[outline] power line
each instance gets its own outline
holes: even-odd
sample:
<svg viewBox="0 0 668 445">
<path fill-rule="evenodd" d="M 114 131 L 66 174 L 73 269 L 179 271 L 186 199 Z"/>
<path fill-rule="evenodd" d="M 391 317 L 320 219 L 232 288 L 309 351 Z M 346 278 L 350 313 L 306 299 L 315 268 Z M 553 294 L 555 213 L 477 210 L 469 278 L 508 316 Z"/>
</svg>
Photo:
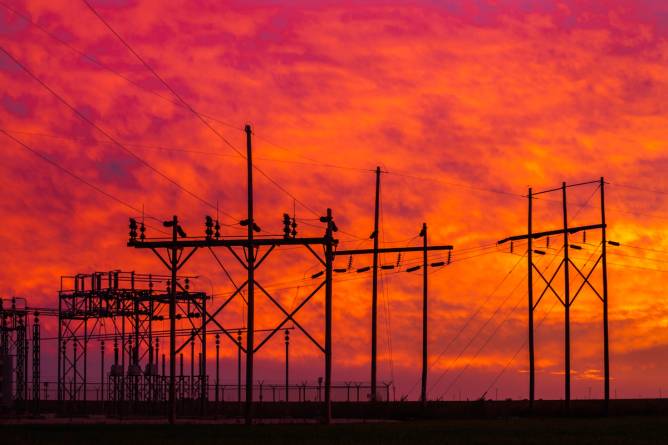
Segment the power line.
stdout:
<svg viewBox="0 0 668 445">
<path fill-rule="evenodd" d="M 143 59 L 97 11 L 87 0 L 81 0 L 92 12 L 116 37 L 144 66 L 148 70 L 193 114 L 220 139 L 241 157 L 246 160 L 245 155 L 230 142 L 198 112 L 178 94 L 178 92 L 173 88 L 158 74 L 156 70 Z M 252 166 L 256 170 L 276 187 L 288 195 L 296 202 L 315 215 L 319 216 L 321 214 L 299 199 L 266 173 L 257 165 Z"/>
<path fill-rule="evenodd" d="M 514 271 L 522 260 L 523 257 L 518 260 L 504 276 L 502 279 L 487 296 L 481 304 L 479 304 L 474 313 L 469 316 L 462 327 L 457 331 L 454 337 L 452 337 L 446 346 L 440 351 L 438 355 L 428 366 L 427 371 L 431 370 L 440 360 L 441 358 L 450 348 L 466 329 L 472 321 L 478 314 L 491 298 L 495 294 Z M 421 379 L 418 379 L 408 392 L 410 394 L 416 389 Z"/>
<path fill-rule="evenodd" d="M 75 179 L 81 182 L 97 192 L 105 196 L 110 199 L 115 201 L 139 214 L 162 223 L 161 220 L 153 216 L 145 215 L 143 210 L 141 210 L 137 207 L 106 191 L 56 162 L 42 153 L 27 145 L 27 144 L 0 128 L 0 131 L 15 142 L 21 147 Z M 152 227 L 155 230 L 166 234 L 168 233 L 158 228 Z"/>
<path fill-rule="evenodd" d="M 528 339 L 525 339 L 515 353 L 493 380 L 491 384 L 487 388 L 484 392 L 481 398 L 482 399 L 498 381 L 501 377 L 506 371 L 515 359 L 519 353 L 525 348 L 528 342 Z M 555 300 L 549 309 L 538 323 L 536 329 L 540 328 L 543 323 L 551 313 L 556 306 L 559 300 Z M 590 262 L 601 247 L 601 244 L 597 244 L 597 249 L 593 251 L 585 262 L 583 266 L 584 268 Z"/>
<path fill-rule="evenodd" d="M 123 142 L 124 145 L 142 150 L 149 150 L 196 154 L 209 156 L 240 159 L 237 155 L 211 151 L 187 149 L 183 148 L 162 146 L 153 144 L 142 144 Z M 48 138 L 84 142 L 89 142 L 108 145 L 116 145 L 111 142 L 93 138 L 62 135 L 14 130 L 5 128 L 4 130 L 11 133 L 28 135 Z M 315 162 L 310 162 L 287 159 L 282 159 L 258 156 L 253 158 L 258 160 L 271 162 L 297 164 L 298 165 L 309 165 L 317 167 L 346 169 L 362 171 L 367 171 L 369 170 L 334 165 Z"/>
<path fill-rule="evenodd" d="M 75 53 L 79 55 L 95 65 L 115 75 L 139 89 L 151 94 L 163 100 L 183 108 L 183 104 L 175 100 L 169 98 L 131 79 L 120 72 L 105 64 L 94 57 L 78 49 L 36 22 L 30 19 L 27 15 L 8 5 L 0 0 L 0 5 L 38 29 L 46 35 Z M 204 114 L 202 115 L 218 123 L 222 124 L 240 131 L 244 130 L 232 124 Z"/>
<path fill-rule="evenodd" d="M 6 55 L 30 77 L 36 81 L 44 88 L 81 119 L 100 132 L 117 146 L 148 168 L 194 198 L 206 205 L 218 211 L 217 206 L 207 201 L 203 198 L 186 188 L 139 156 L 120 142 L 114 137 L 78 110 L 62 96 L 53 89 L 5 49 L 4 47 L 0 46 L 0 50 Z M 236 221 L 239 218 L 234 218 L 231 214 L 221 211 L 220 212 Z"/>
</svg>

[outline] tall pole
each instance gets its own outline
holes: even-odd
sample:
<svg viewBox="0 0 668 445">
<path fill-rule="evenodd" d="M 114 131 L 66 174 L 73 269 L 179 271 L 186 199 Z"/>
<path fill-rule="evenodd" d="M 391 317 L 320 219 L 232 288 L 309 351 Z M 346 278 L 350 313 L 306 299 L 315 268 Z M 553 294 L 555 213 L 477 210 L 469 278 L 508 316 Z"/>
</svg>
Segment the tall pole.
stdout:
<svg viewBox="0 0 668 445">
<path fill-rule="evenodd" d="M 237 334 L 237 340 L 238 344 L 237 351 L 237 399 L 240 404 L 241 402 L 241 374 L 242 376 L 241 365 L 242 352 L 241 348 L 242 336 L 240 329 Z"/>
<path fill-rule="evenodd" d="M 607 252 L 606 248 L 607 242 L 606 230 L 605 207 L 604 178 L 600 177 L 600 189 L 602 236 L 602 257 L 603 293 L 603 307 L 604 363 L 604 387 L 605 413 L 607 414 L 609 405 L 610 393 L 609 348 L 608 317 L 608 293 L 607 270 Z"/>
<path fill-rule="evenodd" d="M 168 419 L 170 424 L 176 423 L 176 360 L 176 311 L 177 271 L 178 263 L 177 234 L 178 218 L 174 214 L 172 222 L 172 233 L 171 264 L 170 300 L 169 300 L 170 336 L 170 343 L 169 347 L 170 353 L 169 399 L 169 415 Z"/>
<path fill-rule="evenodd" d="M 332 212 L 329 207 L 327 210 L 327 218 L 328 224 L 325 239 L 326 244 L 325 247 L 326 284 L 325 305 L 325 420 L 326 424 L 331 422 L 331 383 L 332 359 L 332 279 L 334 254 L 333 249 L 333 226 Z"/>
<path fill-rule="evenodd" d="M 427 385 L 428 333 L 428 257 L 427 259 L 428 252 L 427 248 L 428 244 L 427 233 L 427 226 L 424 222 L 422 228 L 420 235 L 423 237 L 423 296 L 422 319 L 422 365 L 421 388 L 421 401 L 423 405 L 426 404 L 427 398 Z"/>
<path fill-rule="evenodd" d="M 533 264 L 532 209 L 533 197 L 532 192 L 532 188 L 528 189 L 528 249 L 527 253 L 528 261 L 528 313 L 529 357 L 529 400 L 530 406 L 532 409 L 535 397 L 535 367 L 534 344 L 534 319 L 533 284 Z"/>
<path fill-rule="evenodd" d="M 284 336 L 285 342 L 285 401 L 289 403 L 289 331 L 287 328 L 285 331 L 285 338 Z"/>
<path fill-rule="evenodd" d="M 246 363 L 246 405 L 245 420 L 247 424 L 252 423 L 253 381 L 254 325 L 254 272 L 255 264 L 253 240 L 254 230 L 253 207 L 252 156 L 251 133 L 251 126 L 246 124 L 245 128 L 247 147 L 247 192 L 248 196 L 247 203 L 248 234 L 247 257 L 248 284 L 247 299 L 248 312 L 247 317 L 247 340 Z"/>
<path fill-rule="evenodd" d="M 202 415 L 205 415 L 208 396 L 207 366 L 207 334 L 206 313 L 207 315 L 206 306 L 207 297 L 205 293 L 203 298 L 200 315 L 201 319 L 201 325 L 200 329 L 201 335 L 201 345 L 200 376 L 200 385 L 201 411 Z"/>
<path fill-rule="evenodd" d="M 570 289 L 569 266 L 570 266 L 569 253 L 568 221 L 567 214 L 566 185 L 564 181 L 562 187 L 563 208 L 564 242 L 564 296 L 565 318 L 565 358 L 564 362 L 565 370 L 565 404 L 567 410 L 570 405 L 571 382 L 570 343 Z"/>
<path fill-rule="evenodd" d="M 58 333 L 57 364 L 57 398 L 60 403 L 64 400 L 64 373 L 62 373 L 62 361 L 65 357 L 61 353 L 64 343 L 63 344 L 62 321 L 62 296 L 59 294 L 58 303 Z M 78 284 L 75 277 L 75 288 Z M 7 345 L 6 344 L 3 336 L 3 345 Z M 62 404 L 58 407 L 62 409 Z M 61 291 L 62 289 L 62 280 L 61 282 Z M 4 318 L 3 323 L 4 325 Z"/>
<path fill-rule="evenodd" d="M 380 191 L 380 167 L 377 167 L 376 172 L 375 200 L 374 213 L 373 250 L 372 287 L 372 306 L 371 310 L 372 314 L 371 337 L 371 388 L 370 401 L 376 401 L 377 395 L 376 391 L 377 379 L 377 311 L 378 289 L 378 259 L 379 237 L 379 213 Z"/>
<path fill-rule="evenodd" d="M 217 333 L 215 336 L 216 360 L 216 368 L 215 391 L 215 402 L 219 402 L 219 394 L 220 372 L 220 335 Z"/>
<path fill-rule="evenodd" d="M 39 312 L 34 312 L 33 337 L 33 347 L 32 351 L 33 355 L 32 368 L 32 386 L 33 384 L 32 393 L 34 406 L 33 407 L 36 416 L 39 412 L 39 408 L 40 394 L 39 389 L 40 385 L 41 365 L 41 344 L 40 335 Z"/>
<path fill-rule="evenodd" d="M 101 381 L 100 390 L 100 400 L 104 402 L 104 370 L 105 372 L 104 361 L 105 344 L 104 340 L 101 340 L 100 345 L 101 360 L 100 375 L 100 383 Z"/>
</svg>

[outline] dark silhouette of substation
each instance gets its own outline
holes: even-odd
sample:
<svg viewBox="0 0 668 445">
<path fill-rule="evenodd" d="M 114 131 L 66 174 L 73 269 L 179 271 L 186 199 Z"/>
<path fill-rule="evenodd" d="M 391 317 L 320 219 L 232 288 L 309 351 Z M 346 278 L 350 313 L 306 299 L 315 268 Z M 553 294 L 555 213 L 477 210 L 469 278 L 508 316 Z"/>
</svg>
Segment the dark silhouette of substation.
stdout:
<svg viewBox="0 0 668 445">
<path fill-rule="evenodd" d="M 163 223 L 170 236 L 153 237 L 144 221 L 130 218 L 128 248 L 152 251 L 164 272 L 145 274 L 119 270 L 62 276 L 56 308 L 32 308 L 23 299 L 0 300 L 0 352 L 2 407 L 8 415 L 38 415 L 47 411 L 73 415 L 97 412 L 119 417 L 164 416 L 172 423 L 179 417 L 243 417 L 249 424 L 255 417 L 309 415 L 331 422 L 333 402 L 347 404 L 346 416 L 393 416 L 390 406 L 395 406 L 391 382 L 377 383 L 378 272 L 401 267 L 401 253 L 422 252 L 422 261 L 403 270 L 422 273 L 422 324 L 419 408 L 424 414 L 441 402 L 428 399 L 428 270 L 449 266 L 453 245 L 430 245 L 425 222 L 420 230 L 421 247 L 379 247 L 379 200 L 382 170 L 377 167 L 372 249 L 339 249 L 334 211 L 324 208 L 320 220 L 322 237 L 299 237 L 296 218 L 283 214 L 283 236 L 263 235 L 254 214 L 253 193 L 252 130 L 246 125 L 247 215 L 239 224 L 245 231 L 245 236 L 222 236 L 219 220 L 206 215 L 202 235 L 187 235 L 177 216 Z M 540 192 L 528 191 L 528 233 L 499 240 L 498 245 L 526 242 L 528 281 L 529 411 L 535 408 L 534 310 L 546 294 L 552 293 L 564 307 L 565 335 L 565 410 L 570 408 L 570 360 L 569 309 L 586 285 L 602 300 L 604 343 L 604 411 L 609 410 L 608 296 L 606 244 L 619 245 L 606 239 L 604 178 Z M 332 382 L 332 364 L 337 355 L 332 340 L 332 302 L 336 295 L 334 273 L 372 272 L 370 382 L 336 384 Z M 320 283 L 290 311 L 262 284 L 261 267 L 270 255 L 280 255 L 282 247 L 302 248 L 320 270 L 310 277 Z M 194 277 L 182 272 L 192 256 L 206 253 L 228 274 L 235 287 L 234 293 L 213 305 L 212 295 L 192 288 Z M 292 383 L 289 376 L 290 336 L 300 333 L 323 355 L 323 378 L 315 382 Z M 567 189 L 592 184 L 600 187 L 600 221 L 584 226 L 568 226 Z M 256 378 L 254 356 L 274 336 L 284 336 L 284 383 L 265 384 Z M 538 194 L 562 192 L 563 226 L 549 231 L 533 232 L 533 201 Z M 48 366 L 56 366 L 56 381 L 42 381 L 40 317 L 58 317 L 56 359 L 48 361 Z M 589 231 L 601 231 L 601 253 L 591 268 L 582 271 L 569 257 L 569 251 L 581 249 L 571 238 Z M 534 263 L 534 256 L 546 254 L 536 246 L 536 240 L 557 237 L 563 241 L 563 259 L 550 277 Z M 299 314 L 317 293 L 324 293 L 324 344 L 299 321 Z M 221 384 L 220 357 L 221 342 L 231 342 L 236 352 L 236 384 Z M 255 323 L 256 297 L 262 294 L 283 316 L 275 326 L 258 328 Z M 246 319 L 243 327 L 225 325 L 220 317 L 233 300 L 243 298 Z M 233 280 L 223 263 L 229 260 L 239 264 L 245 275 Z M 358 256 L 370 256 L 372 265 L 352 270 L 352 258 Z M 380 264 L 380 254 L 399 254 L 396 264 Z M 581 284 L 573 293 L 570 281 L 571 271 L 581 277 Z M 448 256 L 441 261 L 429 261 L 431 251 L 443 251 Z M 348 268 L 334 269 L 336 257 L 348 258 Z M 208 368 L 210 343 L 215 344 L 214 370 Z M 553 284 L 560 271 L 564 281 L 563 292 L 558 292 Z M 594 283 L 591 275 L 597 267 L 602 268 L 602 283 Z M 87 365 L 95 360 L 98 375 L 91 375 Z M 541 291 L 536 293 L 535 277 L 542 283 Z M 184 353 L 191 368 L 184 371 Z"/>
</svg>

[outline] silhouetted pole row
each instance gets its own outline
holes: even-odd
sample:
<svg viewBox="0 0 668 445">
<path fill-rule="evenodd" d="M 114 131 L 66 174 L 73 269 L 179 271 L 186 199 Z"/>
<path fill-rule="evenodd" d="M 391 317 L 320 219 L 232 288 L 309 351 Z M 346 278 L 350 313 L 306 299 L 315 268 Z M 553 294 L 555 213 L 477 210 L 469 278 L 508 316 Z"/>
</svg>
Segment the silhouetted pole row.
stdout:
<svg viewBox="0 0 668 445">
<path fill-rule="evenodd" d="M 564 308 L 564 400 L 566 409 L 570 408 L 571 392 L 571 346 L 570 323 L 570 308 L 584 287 L 588 286 L 603 303 L 603 313 L 604 385 L 604 397 L 606 413 L 609 405 L 609 378 L 608 294 L 607 271 L 607 244 L 620 245 L 607 239 L 606 233 L 604 180 L 601 176 L 599 180 L 569 185 L 563 182 L 561 187 L 538 192 L 528 191 L 528 234 L 509 237 L 499 241 L 499 244 L 527 239 L 528 279 L 528 317 L 529 339 L 529 400 L 532 407 L 535 399 L 534 311 L 548 290 L 557 298 Z M 567 188 L 590 185 L 598 184 L 600 191 L 600 223 L 586 226 L 570 227 L 568 219 Z M 563 227 L 555 231 L 533 232 L 533 199 L 537 195 L 561 190 Z M 569 236 L 586 230 L 601 230 L 601 254 L 595 263 L 586 274 L 570 258 L 570 249 L 581 250 L 581 246 L 570 243 Z M 545 251 L 534 248 L 533 240 L 545 237 L 549 240 L 549 236 L 561 235 L 563 239 L 563 257 L 557 268 L 548 280 L 534 262 L 534 254 L 545 255 Z M 591 276 L 600 262 L 602 270 L 602 296 L 590 280 Z M 562 296 L 554 288 L 552 284 L 558 273 L 563 267 L 564 287 Z M 545 286 L 534 303 L 534 272 L 542 280 Z M 574 293 L 571 293 L 571 270 L 575 271 L 583 281 Z"/>
<path fill-rule="evenodd" d="M 373 248 L 369 250 L 365 249 L 353 251 L 349 250 L 337 251 L 336 255 L 365 255 L 370 253 L 372 257 L 372 291 L 371 314 L 371 339 L 370 390 L 369 401 L 377 401 L 377 354 L 378 338 L 377 331 L 378 309 L 378 272 L 381 267 L 379 263 L 379 253 L 395 252 L 395 250 L 379 248 L 379 233 L 380 205 L 381 169 L 378 165 L 375 171 L 374 220 L 373 231 L 370 236 L 373 241 Z M 419 236 L 424 232 L 424 248 L 405 248 L 400 252 L 424 252 L 423 277 L 423 321 L 422 374 L 421 379 L 422 383 L 421 400 L 426 401 L 427 345 L 426 347 L 427 337 L 427 252 L 433 250 L 452 250 L 452 246 L 427 246 L 426 227 L 426 222 Z"/>
<path fill-rule="evenodd" d="M 336 256 L 348 256 L 352 257 L 360 255 L 368 255 L 392 253 L 400 253 L 421 252 L 423 255 L 423 264 L 411 267 L 405 270 L 411 272 L 423 269 L 423 303 L 422 320 L 423 324 L 422 341 L 422 366 L 421 379 L 422 383 L 421 392 L 421 400 L 426 400 L 427 367 L 428 353 L 426 345 L 428 340 L 427 323 L 428 316 L 427 307 L 427 279 L 426 275 L 429 266 L 437 267 L 446 266 L 446 261 L 436 262 L 429 264 L 427 254 L 433 251 L 452 251 L 454 246 L 448 245 L 435 245 L 431 246 L 427 244 L 426 231 L 426 224 L 424 222 L 420 235 L 424 234 L 423 246 L 417 247 L 397 247 L 383 248 L 361 249 L 337 250 Z M 394 265 L 379 265 L 379 269 L 388 268 L 394 268 Z M 375 371 L 376 365 L 374 357 L 372 355 L 372 371 Z M 372 391 L 370 397 L 370 401 L 375 401 Z M 368 270 L 368 267 L 363 269 Z"/>
<path fill-rule="evenodd" d="M 331 416 L 330 404 L 332 355 L 332 277 L 334 249 L 338 242 L 332 234 L 338 230 L 334 222 L 331 209 L 319 220 L 326 225 L 324 237 L 297 238 L 295 228 L 297 223 L 292 220 L 292 231 L 286 226 L 284 238 L 256 238 L 255 233 L 261 230 L 254 220 L 253 196 L 252 133 L 250 125 L 245 125 L 247 148 L 247 219 L 240 221 L 240 225 L 248 227 L 246 239 L 221 239 L 219 231 L 219 222 L 215 222 L 215 236 L 213 231 L 214 221 L 210 216 L 206 218 L 205 238 L 187 237 L 178 222 L 178 218 L 174 216 L 172 221 L 167 221 L 162 225 L 173 228 L 171 240 L 145 239 L 143 221 L 141 227 L 142 236 L 138 239 L 136 233 L 137 222 L 131 218 L 131 236 L 128 246 L 151 249 L 171 272 L 170 293 L 170 340 L 169 419 L 171 423 L 176 422 L 175 369 L 175 355 L 197 336 L 202 336 L 202 348 L 206 348 L 206 326 L 212 322 L 238 347 L 238 397 L 241 401 L 241 351 L 246 353 L 245 410 L 245 421 L 250 424 L 253 420 L 253 385 L 254 371 L 253 366 L 254 354 L 289 321 L 304 333 L 325 355 L 325 407 L 323 420 L 328 423 Z M 247 280 L 236 288 L 235 292 L 212 313 L 207 312 L 205 300 L 201 303 L 202 325 L 193 331 L 189 339 L 177 349 L 175 345 L 175 309 L 177 286 L 184 290 L 184 298 L 189 300 L 187 286 L 183 289 L 176 274 L 199 248 L 208 248 L 220 266 L 223 266 L 212 247 L 225 247 L 247 271 Z M 274 248 L 282 245 L 303 245 L 325 268 L 325 280 L 293 311 L 289 312 L 257 282 L 255 271 L 264 261 Z M 325 288 L 325 346 L 321 345 L 294 318 L 295 314 L 323 287 Z M 236 338 L 214 318 L 235 296 L 239 295 L 245 286 L 247 290 L 247 313 L 246 348 L 242 347 L 240 330 Z M 257 287 L 285 316 L 284 320 L 267 335 L 259 344 L 255 345 L 255 291 Z M 202 413 L 205 405 L 206 393 L 205 385 L 206 379 L 205 354 L 203 349 L 200 367 Z M 324 246 L 324 258 L 314 250 L 311 246 Z M 167 261 L 157 250 L 163 248 L 168 250 Z M 267 247 L 265 254 L 257 258 L 260 247 Z M 243 258 L 235 251 L 235 247 L 244 249 Z"/>
</svg>

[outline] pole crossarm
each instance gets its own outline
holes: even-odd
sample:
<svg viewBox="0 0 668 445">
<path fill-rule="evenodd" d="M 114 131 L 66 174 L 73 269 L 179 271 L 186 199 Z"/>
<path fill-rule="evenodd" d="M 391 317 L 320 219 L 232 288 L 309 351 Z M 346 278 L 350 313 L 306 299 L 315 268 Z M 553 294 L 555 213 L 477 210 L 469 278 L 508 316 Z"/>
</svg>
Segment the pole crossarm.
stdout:
<svg viewBox="0 0 668 445">
<path fill-rule="evenodd" d="M 566 231 L 569 235 L 583 231 L 601 229 L 606 228 L 605 224 L 595 224 L 593 225 L 589 225 L 574 227 L 570 227 L 566 230 L 562 229 L 553 230 L 549 231 L 532 233 L 531 235 L 531 239 L 536 239 L 549 236 L 564 234 Z M 508 237 L 498 241 L 497 244 L 503 244 L 507 242 L 512 241 L 524 240 L 529 238 L 529 234 L 523 234 L 525 235 L 520 235 Z"/>
<path fill-rule="evenodd" d="M 423 252 L 425 248 L 423 247 L 394 247 L 392 248 L 380 248 L 376 251 L 379 253 L 392 253 L 415 252 Z M 358 255 L 373 254 L 375 249 L 353 249 L 351 250 L 339 250 L 335 252 L 335 255 Z M 450 251 L 455 248 L 451 245 L 437 245 L 435 246 L 429 246 L 425 249 L 428 251 Z"/>
<path fill-rule="evenodd" d="M 327 240 L 323 237 L 309 237 L 307 238 L 264 238 L 254 239 L 250 242 L 246 239 L 202 239 L 192 238 L 180 239 L 175 242 L 165 239 L 159 239 L 142 241 L 135 239 L 128 240 L 127 247 L 156 249 L 159 248 L 185 248 L 189 247 L 196 248 L 219 247 L 246 247 L 294 245 L 324 245 Z M 389 250 L 397 252 L 401 250 Z M 421 248 L 416 249 L 421 251 Z"/>
</svg>

